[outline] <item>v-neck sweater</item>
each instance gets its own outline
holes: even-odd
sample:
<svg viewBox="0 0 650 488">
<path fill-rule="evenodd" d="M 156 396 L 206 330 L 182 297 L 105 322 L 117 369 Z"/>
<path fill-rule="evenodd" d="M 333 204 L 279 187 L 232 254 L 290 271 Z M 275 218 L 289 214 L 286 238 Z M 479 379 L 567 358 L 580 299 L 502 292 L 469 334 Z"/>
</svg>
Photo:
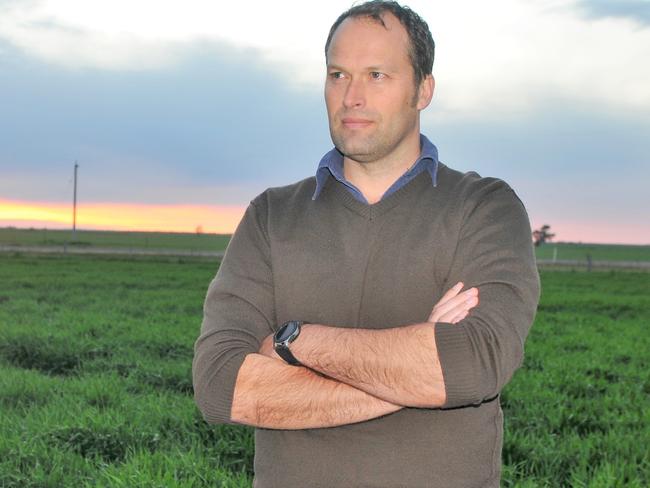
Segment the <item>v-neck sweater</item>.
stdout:
<svg viewBox="0 0 650 488">
<path fill-rule="evenodd" d="M 341 183 L 330 177 L 317 200 L 312 200 L 316 182 L 314 176 L 290 186 L 267 190 L 252 201 L 236 231 L 206 297 L 201 335 L 197 341 L 193 370 L 196 401 L 208 422 L 228 423 L 237 373 L 246 355 L 258 351 L 262 340 L 289 319 L 334 326 L 378 329 L 424 322 L 444 292 L 459 281 L 479 288 L 480 304 L 459 324 L 436 323 L 435 336 L 448 402 L 440 409 L 409 408 L 365 422 L 324 429 L 286 430 L 256 429 L 255 487 L 370 487 L 499 486 L 503 426 L 498 394 L 522 362 L 524 341 L 532 324 L 539 296 L 539 279 L 534 258 L 530 227 L 524 206 L 509 186 L 501 180 L 456 171 L 439 162 L 436 187 L 425 171 L 395 193 L 372 205 L 357 201 Z"/>
</svg>

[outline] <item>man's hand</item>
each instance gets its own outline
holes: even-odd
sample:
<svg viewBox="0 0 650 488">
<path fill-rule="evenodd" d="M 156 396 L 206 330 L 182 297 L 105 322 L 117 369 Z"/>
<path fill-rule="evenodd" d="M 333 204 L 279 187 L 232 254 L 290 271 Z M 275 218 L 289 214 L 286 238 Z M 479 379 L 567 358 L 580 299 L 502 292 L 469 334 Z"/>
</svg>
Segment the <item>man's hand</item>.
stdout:
<svg viewBox="0 0 650 488">
<path fill-rule="evenodd" d="M 441 322 L 456 324 L 467 316 L 470 310 L 476 306 L 479 302 L 478 289 L 474 287 L 461 292 L 464 285 L 462 282 L 458 282 L 454 287 L 447 291 L 434 307 L 428 319 L 430 323 Z"/>
</svg>

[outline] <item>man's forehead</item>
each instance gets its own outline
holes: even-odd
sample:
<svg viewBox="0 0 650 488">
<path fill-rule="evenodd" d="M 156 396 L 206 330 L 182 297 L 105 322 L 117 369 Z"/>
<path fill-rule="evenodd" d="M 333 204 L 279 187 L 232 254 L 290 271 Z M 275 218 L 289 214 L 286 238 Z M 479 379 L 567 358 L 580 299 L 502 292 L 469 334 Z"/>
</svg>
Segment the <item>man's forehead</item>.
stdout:
<svg viewBox="0 0 650 488">
<path fill-rule="evenodd" d="M 349 17 L 344 20 L 338 27 L 333 35 L 332 43 L 343 33 L 367 31 L 372 31 L 377 35 L 383 37 L 393 37 L 402 34 L 406 34 L 406 31 L 397 18 L 391 12 L 385 12 L 378 18 L 368 15 Z"/>
<path fill-rule="evenodd" d="M 390 55 L 390 47 L 402 45 L 405 58 L 408 58 L 408 34 L 397 18 L 390 13 L 383 13 L 381 21 L 369 16 L 349 17 L 340 24 L 333 36 L 327 54 L 327 65 L 335 64 L 351 57 L 362 57 L 367 59 L 370 64 L 384 64 Z"/>
</svg>

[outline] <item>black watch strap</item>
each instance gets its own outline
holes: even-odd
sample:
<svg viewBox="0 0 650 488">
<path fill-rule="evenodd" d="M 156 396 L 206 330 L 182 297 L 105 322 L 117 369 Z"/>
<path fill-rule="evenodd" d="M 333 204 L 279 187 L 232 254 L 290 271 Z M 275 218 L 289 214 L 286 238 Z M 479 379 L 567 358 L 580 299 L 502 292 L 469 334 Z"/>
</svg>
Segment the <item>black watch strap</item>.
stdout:
<svg viewBox="0 0 650 488">
<path fill-rule="evenodd" d="M 304 322 L 300 321 L 288 321 L 283 324 L 274 335 L 274 349 L 279 356 L 288 364 L 297 366 L 301 364 L 293 354 L 289 348 L 289 345 L 297 338 L 300 333 L 301 327 Z"/>
<path fill-rule="evenodd" d="M 286 362 L 291 365 L 300 366 L 301 364 L 295 357 L 289 348 L 285 346 L 276 346 L 275 350 L 278 355 Z"/>
</svg>

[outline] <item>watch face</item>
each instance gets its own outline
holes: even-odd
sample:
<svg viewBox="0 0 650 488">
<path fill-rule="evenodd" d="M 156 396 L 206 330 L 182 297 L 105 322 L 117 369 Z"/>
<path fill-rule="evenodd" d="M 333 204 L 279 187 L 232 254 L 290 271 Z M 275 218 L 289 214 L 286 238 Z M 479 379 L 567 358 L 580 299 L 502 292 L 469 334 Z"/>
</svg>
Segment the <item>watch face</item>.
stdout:
<svg viewBox="0 0 650 488">
<path fill-rule="evenodd" d="M 276 342 L 283 342 L 290 338 L 295 332 L 297 328 L 298 324 L 292 321 L 286 324 L 278 331 L 278 335 L 276 337 Z"/>
</svg>

